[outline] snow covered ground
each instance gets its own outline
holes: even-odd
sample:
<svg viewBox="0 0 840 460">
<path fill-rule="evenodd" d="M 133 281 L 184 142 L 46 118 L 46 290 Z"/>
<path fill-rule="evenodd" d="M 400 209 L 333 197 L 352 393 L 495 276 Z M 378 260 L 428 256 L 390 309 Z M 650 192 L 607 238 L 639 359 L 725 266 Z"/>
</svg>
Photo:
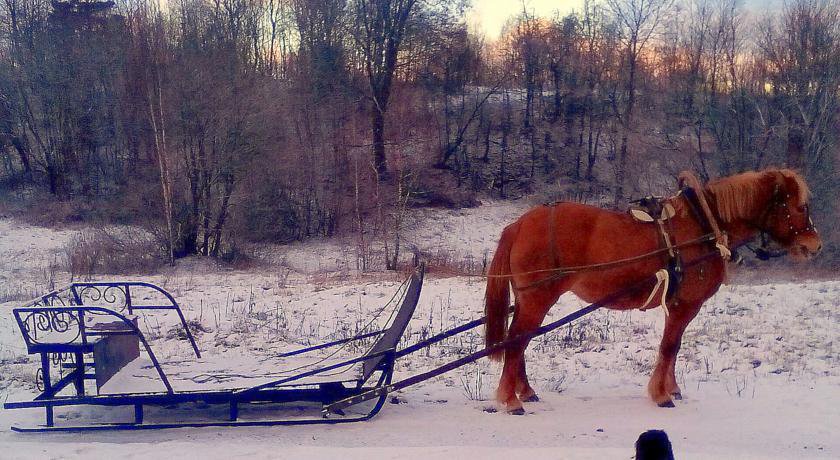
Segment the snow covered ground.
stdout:
<svg viewBox="0 0 840 460">
<path fill-rule="evenodd" d="M 75 434 L 23 435 L 9 431 L 9 426 L 42 424 L 41 410 L 0 410 L 0 458 L 202 457 L 207 458 L 450 458 L 454 456 L 497 458 L 632 458 L 635 438 L 644 430 L 661 427 L 669 433 L 678 458 L 840 458 L 840 439 L 834 430 L 840 425 L 840 280 L 724 286 L 689 327 L 677 365 L 677 376 L 685 397 L 674 409 L 658 409 L 647 397 L 645 388 L 661 333 L 663 312 L 597 312 L 534 342 L 528 350 L 528 372 L 543 401 L 526 405 L 527 415 L 519 417 L 489 411 L 500 368 L 484 360 L 403 391 L 372 421 L 348 425 L 258 428 L 219 428 Z M 188 318 L 204 326 L 197 341 L 204 355 L 233 361 L 265 357 L 305 344 L 353 335 L 373 318 L 380 324 L 387 315 L 375 316 L 402 281 L 394 274 L 354 275 L 352 250 L 329 240 L 274 249 L 292 271 L 280 267 L 237 271 L 224 270 L 202 261 L 189 261 L 145 279 L 162 286 L 178 298 Z M 22 400 L 34 393 L 35 360 L 27 354 L 9 311 L 25 297 L 68 280 L 62 266 L 62 247 L 74 232 L 28 227 L 10 220 L 0 220 L 0 400 Z M 426 254 L 441 251 L 479 260 L 492 251 L 501 228 L 529 205 L 525 202 L 489 203 L 476 209 L 453 211 L 424 211 L 408 241 Z M 483 284 L 479 278 L 427 277 L 417 312 L 404 339 L 408 343 L 482 315 Z M 397 379 L 427 370 L 482 347 L 481 330 L 452 339 L 397 364 Z M 158 313 L 139 319 L 159 357 L 174 367 L 190 356 L 190 345 L 173 332 L 177 317 Z M 97 419 L 110 409 L 72 408 L 57 411 L 57 424 Z M 551 313 L 551 320 L 582 306 L 576 298 L 565 295 Z"/>
</svg>

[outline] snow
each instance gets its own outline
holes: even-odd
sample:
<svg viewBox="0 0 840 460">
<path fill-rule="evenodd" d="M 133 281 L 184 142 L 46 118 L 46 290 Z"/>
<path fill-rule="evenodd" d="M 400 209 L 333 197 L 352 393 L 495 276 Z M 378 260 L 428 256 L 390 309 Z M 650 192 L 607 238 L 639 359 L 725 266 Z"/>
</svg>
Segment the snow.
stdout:
<svg viewBox="0 0 840 460">
<path fill-rule="evenodd" d="M 634 441 L 645 429 L 662 428 L 670 435 L 677 458 L 840 458 L 840 439 L 832 430 L 840 424 L 840 308 L 840 280 L 725 285 L 688 328 L 677 364 L 677 377 L 686 398 L 673 409 L 657 408 L 647 397 L 645 387 L 655 358 L 663 321 L 662 310 L 626 312 L 600 311 L 533 342 L 527 354 L 529 376 L 542 401 L 527 404 L 525 417 L 490 412 L 500 367 L 484 360 L 397 393 L 397 404 L 387 404 L 373 420 L 354 424 L 280 427 L 215 428 L 73 434 L 23 435 L 9 431 L 11 425 L 32 426 L 43 422 L 40 410 L 0 410 L 0 442 L 5 447 L 2 458 L 198 457 L 211 458 L 449 458 L 460 456 L 492 458 L 632 458 Z M 185 315 L 208 329 L 196 337 L 205 363 L 224 359 L 231 369 L 253 369 L 281 351 L 356 334 L 371 321 L 382 326 L 388 313 L 377 314 L 402 282 L 394 273 L 357 274 L 351 245 L 331 240 L 266 249 L 286 265 L 232 272 L 195 259 L 152 276 L 123 278 L 149 281 L 168 289 L 182 305 Z M 35 356 L 28 356 L 10 313 L 27 295 L 45 291 L 50 278 L 59 285 L 69 277 L 60 267 L 62 248 L 75 232 L 33 228 L 2 218 L 0 232 L 0 400 L 24 400 L 34 393 Z M 426 254 L 448 252 L 453 259 L 481 260 L 492 253 L 500 230 L 531 204 L 525 201 L 488 203 L 472 210 L 420 210 L 406 242 Z M 427 278 L 416 313 L 406 331 L 406 344 L 482 315 L 483 284 L 480 278 L 431 276 Z M 192 358 L 190 345 L 173 333 L 178 319 L 169 312 L 141 314 L 140 322 L 160 359 L 176 372 Z M 405 359 L 396 366 L 396 380 L 425 371 L 482 347 L 481 328 Z M 103 420 L 114 413 L 130 418 L 130 408 L 72 408 L 57 409 L 57 424 Z M 189 407 L 148 412 L 161 421 L 213 413 L 223 419 L 224 409 Z M 582 306 L 579 300 L 567 295 L 551 310 L 549 321 Z"/>
</svg>

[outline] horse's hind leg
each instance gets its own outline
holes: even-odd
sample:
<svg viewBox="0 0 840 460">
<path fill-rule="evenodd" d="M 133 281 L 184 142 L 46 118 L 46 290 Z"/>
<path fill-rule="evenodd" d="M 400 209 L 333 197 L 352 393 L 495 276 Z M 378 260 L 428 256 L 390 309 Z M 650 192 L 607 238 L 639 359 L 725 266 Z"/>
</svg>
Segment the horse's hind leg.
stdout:
<svg viewBox="0 0 840 460">
<path fill-rule="evenodd" d="M 501 378 L 496 393 L 497 401 L 505 407 L 508 412 L 519 414 L 524 413 L 522 406 L 515 393 L 516 378 L 511 370 L 511 364 L 515 359 L 518 367 L 519 359 L 509 347 L 505 352 L 504 364 Z"/>
<path fill-rule="evenodd" d="M 504 357 L 504 363 L 502 373 L 496 393 L 497 400 L 505 407 L 507 411 L 516 414 L 520 414 L 524 413 L 521 402 L 518 398 L 515 391 L 519 373 L 524 360 L 523 353 L 524 348 L 515 343 L 505 348 Z M 521 305 L 517 303 L 513 321 L 507 335 L 508 338 L 514 337 L 514 325 L 517 325 L 516 330 L 519 330 L 519 313 L 521 310 Z"/>
<path fill-rule="evenodd" d="M 513 343 L 506 348 L 503 372 L 497 392 L 497 398 L 500 403 L 504 404 L 507 411 L 514 414 L 523 414 L 522 400 L 533 400 L 536 394 L 528 381 L 525 371 L 524 353 L 530 339 L 524 339 Z M 540 326 L 549 309 L 559 297 L 559 293 L 554 295 L 545 290 L 541 291 L 520 292 L 517 301 L 517 307 L 507 337 L 512 338 L 530 333 Z"/>
<path fill-rule="evenodd" d="M 654 402 L 661 407 L 674 407 L 672 396 L 676 399 L 682 399 L 681 391 L 676 381 L 675 374 L 675 368 L 676 358 L 680 348 L 683 334 L 687 326 L 696 315 L 699 310 L 699 305 L 694 305 L 683 303 L 671 308 L 671 312 L 666 320 L 663 336 L 656 365 L 648 386 L 649 393 Z"/>
</svg>

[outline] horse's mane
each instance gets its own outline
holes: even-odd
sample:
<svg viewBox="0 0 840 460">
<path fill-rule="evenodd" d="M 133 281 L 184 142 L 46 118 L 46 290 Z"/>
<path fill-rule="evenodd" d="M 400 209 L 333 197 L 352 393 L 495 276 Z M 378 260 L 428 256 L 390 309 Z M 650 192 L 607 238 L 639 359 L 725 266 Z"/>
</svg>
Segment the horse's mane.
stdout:
<svg viewBox="0 0 840 460">
<path fill-rule="evenodd" d="M 754 217 L 757 207 L 764 204 L 758 202 L 761 196 L 766 196 L 767 188 L 777 184 L 781 186 L 785 193 L 798 195 L 799 204 L 806 204 L 810 196 L 810 190 L 802 177 L 796 171 L 789 169 L 770 169 L 759 172 L 748 172 L 715 180 L 707 184 L 706 190 L 714 196 L 719 217 L 725 222 Z M 786 190 L 786 179 L 791 179 L 796 186 L 796 190 Z"/>
</svg>

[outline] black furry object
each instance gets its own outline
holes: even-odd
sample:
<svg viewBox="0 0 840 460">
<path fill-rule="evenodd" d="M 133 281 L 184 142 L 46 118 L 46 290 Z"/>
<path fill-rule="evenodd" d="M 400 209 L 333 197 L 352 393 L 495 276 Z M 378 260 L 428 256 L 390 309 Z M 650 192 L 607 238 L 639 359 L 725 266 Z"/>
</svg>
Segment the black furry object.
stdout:
<svg viewBox="0 0 840 460">
<path fill-rule="evenodd" d="M 640 435 L 635 444 L 636 452 L 636 460 L 674 460 L 674 457 L 670 440 L 665 432 L 661 430 L 648 430 Z"/>
</svg>

